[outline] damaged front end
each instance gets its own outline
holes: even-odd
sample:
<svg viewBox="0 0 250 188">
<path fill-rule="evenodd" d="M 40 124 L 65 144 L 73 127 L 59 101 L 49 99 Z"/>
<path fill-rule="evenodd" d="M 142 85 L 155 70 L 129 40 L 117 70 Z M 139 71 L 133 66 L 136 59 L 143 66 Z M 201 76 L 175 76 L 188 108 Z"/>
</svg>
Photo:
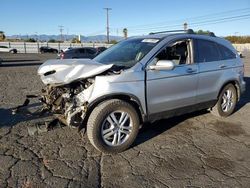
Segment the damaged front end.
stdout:
<svg viewBox="0 0 250 188">
<path fill-rule="evenodd" d="M 48 85 L 44 90 L 43 88 L 42 93 L 41 100 L 43 104 L 43 108 L 48 110 L 51 113 L 64 124 L 69 126 L 76 127 L 80 125 L 83 121 L 86 113 L 87 107 L 87 101 L 85 98 L 91 88 L 90 86 L 94 83 L 94 79 L 86 79 L 88 80 L 74 82 L 66 85 L 60 86 L 54 86 Z"/>
<path fill-rule="evenodd" d="M 25 110 L 26 114 L 33 115 L 42 115 L 47 113 L 52 115 L 58 120 L 65 125 L 72 127 L 79 127 L 83 122 L 86 115 L 88 104 L 88 99 L 90 98 L 94 85 L 95 80 L 95 76 L 100 75 L 108 74 L 109 70 L 113 65 L 104 65 L 96 62 L 92 60 L 84 59 L 86 60 L 50 60 L 41 65 L 38 70 L 38 73 L 41 79 L 46 86 L 42 91 L 41 96 L 36 96 L 32 95 L 28 96 L 23 105 L 18 106 L 17 108 L 13 109 L 13 113 L 17 113 L 21 112 Z M 39 99 L 41 108 L 33 113 L 26 109 L 30 108 L 29 99 L 34 98 L 36 97 Z"/>
</svg>

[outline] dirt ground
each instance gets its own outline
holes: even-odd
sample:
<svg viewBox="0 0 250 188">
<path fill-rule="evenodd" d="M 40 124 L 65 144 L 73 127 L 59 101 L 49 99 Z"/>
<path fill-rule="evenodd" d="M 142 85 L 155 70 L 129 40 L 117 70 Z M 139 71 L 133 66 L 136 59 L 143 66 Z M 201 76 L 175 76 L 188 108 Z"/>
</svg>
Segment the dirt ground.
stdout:
<svg viewBox="0 0 250 188">
<path fill-rule="evenodd" d="M 44 60 L 44 56 L 29 55 L 29 59 L 26 55 L 15 57 L 0 57 L 4 61 L 0 67 L 0 187 L 99 187 L 126 187 L 130 188 L 141 187 L 230 187 L 250 187 L 250 181 L 250 62 L 250 54 L 245 54 L 246 56 L 243 60 L 245 64 L 245 79 L 247 83 L 247 91 L 241 99 L 236 111 L 233 115 L 226 119 L 217 118 L 206 111 L 202 111 L 153 123 L 142 128 L 134 145 L 125 152 L 115 155 L 100 154 L 89 142 L 86 135 L 81 136 L 76 129 L 66 127 L 57 129 L 35 136 L 29 136 L 26 127 L 42 120 L 18 115 L 12 116 L 10 109 L 22 103 L 27 94 L 39 92 L 43 85 L 36 73 L 39 64 Z"/>
</svg>

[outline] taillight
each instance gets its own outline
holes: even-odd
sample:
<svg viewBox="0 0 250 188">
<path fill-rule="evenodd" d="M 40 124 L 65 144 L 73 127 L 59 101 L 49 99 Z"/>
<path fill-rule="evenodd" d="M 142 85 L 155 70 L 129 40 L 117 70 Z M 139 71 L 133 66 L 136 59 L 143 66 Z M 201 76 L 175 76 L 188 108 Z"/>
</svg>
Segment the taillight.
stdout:
<svg viewBox="0 0 250 188">
<path fill-rule="evenodd" d="M 60 56 L 61 59 L 64 59 L 64 53 L 61 53 Z"/>
</svg>

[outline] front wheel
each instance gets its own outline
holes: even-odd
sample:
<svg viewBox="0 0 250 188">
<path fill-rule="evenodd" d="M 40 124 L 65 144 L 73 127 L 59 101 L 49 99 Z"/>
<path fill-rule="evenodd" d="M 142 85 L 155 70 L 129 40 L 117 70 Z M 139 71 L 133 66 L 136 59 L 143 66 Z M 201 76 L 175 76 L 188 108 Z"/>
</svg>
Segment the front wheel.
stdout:
<svg viewBox="0 0 250 188">
<path fill-rule="evenodd" d="M 139 127 L 139 118 L 137 113 L 133 106 L 126 102 L 118 99 L 114 99 L 112 100 L 106 101 L 97 106 L 92 112 L 89 118 L 87 125 L 87 134 L 90 141 L 93 146 L 100 151 L 106 153 L 116 153 L 121 152 L 127 149 L 134 141 L 138 133 Z"/>
<path fill-rule="evenodd" d="M 215 106 L 212 108 L 211 113 L 217 116 L 222 117 L 226 117 L 232 114 L 235 108 L 237 101 L 237 92 L 235 86 L 232 84 L 227 84 L 222 90 L 218 98 L 218 100 Z"/>
</svg>

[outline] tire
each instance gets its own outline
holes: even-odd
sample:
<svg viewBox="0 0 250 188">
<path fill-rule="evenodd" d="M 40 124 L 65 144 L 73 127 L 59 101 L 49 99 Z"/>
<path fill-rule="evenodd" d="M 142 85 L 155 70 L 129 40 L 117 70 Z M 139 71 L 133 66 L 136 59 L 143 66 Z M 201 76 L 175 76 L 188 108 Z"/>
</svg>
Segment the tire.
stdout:
<svg viewBox="0 0 250 188">
<path fill-rule="evenodd" d="M 215 106 L 211 109 L 211 113 L 216 116 L 221 117 L 226 117 L 232 114 L 234 111 L 237 101 L 237 91 L 234 85 L 232 84 L 228 84 L 222 89 L 219 95 L 218 100 Z M 231 98 L 229 97 L 230 95 L 231 97 Z M 230 93 L 231 91 L 231 95 Z"/>
<path fill-rule="evenodd" d="M 97 106 L 92 112 L 88 120 L 87 127 L 87 134 L 88 138 L 93 146 L 98 150 L 104 153 L 118 153 L 123 151 L 127 149 L 135 140 L 138 133 L 140 124 L 138 115 L 136 111 L 133 106 L 126 102 L 118 99 L 114 99 L 105 101 Z M 121 122 L 116 125 L 109 123 L 111 122 Z M 122 117 L 125 117 L 124 122 Z M 120 144 L 118 141 L 120 137 Z M 114 121 L 115 118 L 118 121 Z M 127 133 L 122 133 L 125 131 Z M 122 123 L 124 124 L 122 127 Z"/>
</svg>

